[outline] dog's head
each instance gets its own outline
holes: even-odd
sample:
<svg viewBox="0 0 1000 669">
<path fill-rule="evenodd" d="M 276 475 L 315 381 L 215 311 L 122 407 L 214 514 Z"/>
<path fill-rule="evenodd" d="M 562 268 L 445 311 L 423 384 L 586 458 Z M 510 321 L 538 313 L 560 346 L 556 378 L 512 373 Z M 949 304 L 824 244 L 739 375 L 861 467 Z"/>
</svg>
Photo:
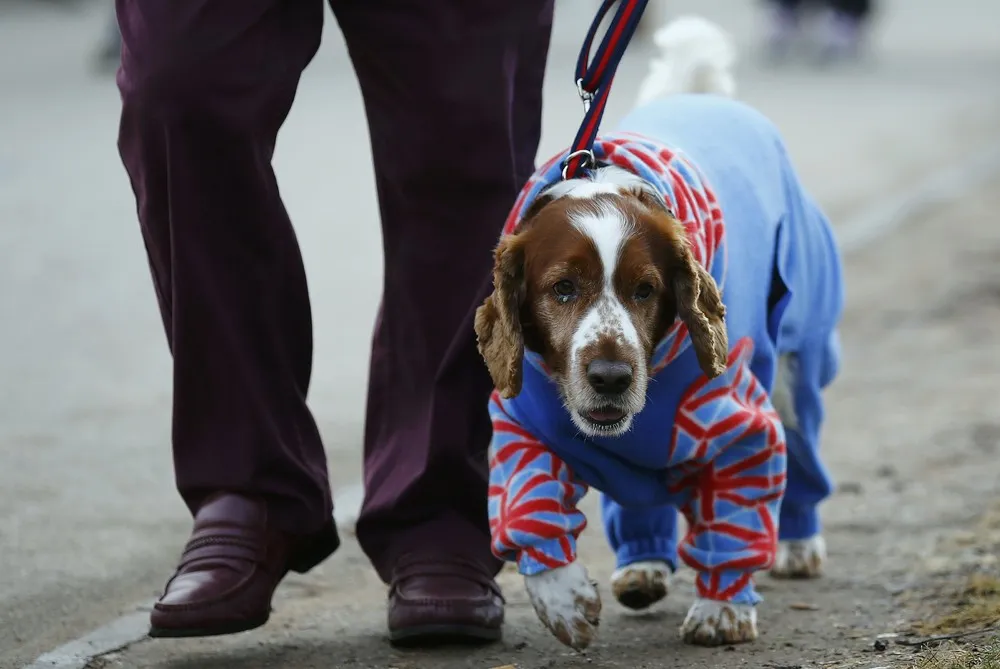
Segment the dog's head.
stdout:
<svg viewBox="0 0 1000 669">
<path fill-rule="evenodd" d="M 619 168 L 601 168 L 592 180 L 576 179 L 559 182 L 537 198 L 524 214 L 516 232 L 501 239 L 495 253 L 494 292 L 476 312 L 475 326 L 480 348 L 499 394 L 510 399 L 521 391 L 524 347 L 539 353 L 551 370 L 573 422 L 585 435 L 623 435 L 645 403 L 652 352 L 678 317 L 686 324 L 701 368 L 711 378 L 725 370 L 728 347 L 724 309 L 716 283 L 692 254 L 684 230 L 649 183 Z"/>
</svg>

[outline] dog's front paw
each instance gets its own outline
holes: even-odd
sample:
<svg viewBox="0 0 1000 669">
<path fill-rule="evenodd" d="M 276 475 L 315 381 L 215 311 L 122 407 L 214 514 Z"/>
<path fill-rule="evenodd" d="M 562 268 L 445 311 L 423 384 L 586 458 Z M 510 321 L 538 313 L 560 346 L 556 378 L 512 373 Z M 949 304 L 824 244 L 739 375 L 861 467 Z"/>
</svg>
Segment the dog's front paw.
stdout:
<svg viewBox="0 0 1000 669">
<path fill-rule="evenodd" d="M 639 561 L 616 570 L 611 577 L 611 585 L 613 594 L 622 605 L 633 610 L 642 610 L 665 598 L 668 594 L 671 572 L 669 565 L 665 562 L 658 560 L 654 561 Z"/>
<path fill-rule="evenodd" d="M 801 540 L 779 540 L 774 563 L 769 573 L 774 577 L 794 579 L 814 578 L 821 575 L 826 558 L 826 546 L 822 535 L 816 535 L 807 539 Z"/>
<path fill-rule="evenodd" d="M 680 629 L 681 638 L 687 643 L 704 646 L 715 646 L 742 643 L 756 640 L 758 636 L 755 606 L 748 604 L 716 601 L 698 597 L 690 609 Z"/>
<path fill-rule="evenodd" d="M 601 609 L 600 597 L 595 585 L 589 579 L 586 568 L 577 560 L 568 565 L 525 577 L 525 585 L 531 602 L 540 620 L 562 643 L 577 650 L 582 650 L 591 644 L 596 636 Z"/>
</svg>

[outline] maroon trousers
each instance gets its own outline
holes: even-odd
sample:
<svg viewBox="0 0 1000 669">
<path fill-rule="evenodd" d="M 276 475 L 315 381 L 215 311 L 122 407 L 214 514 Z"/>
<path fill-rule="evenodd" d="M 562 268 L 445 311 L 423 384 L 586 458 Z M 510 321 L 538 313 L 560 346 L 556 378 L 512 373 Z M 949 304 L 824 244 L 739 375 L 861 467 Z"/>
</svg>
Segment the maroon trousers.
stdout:
<svg viewBox="0 0 1000 669">
<path fill-rule="evenodd" d="M 212 491 L 226 490 L 264 496 L 277 523 L 289 533 L 312 533 L 329 521 L 332 507 L 324 450 L 306 399 L 312 364 L 312 328 L 308 290 L 300 252 L 270 164 L 277 134 L 292 104 L 299 78 L 319 46 L 324 10 L 322 0 L 116 0 L 124 47 L 118 82 L 123 102 L 119 147 L 136 196 L 142 232 L 174 365 L 173 448 L 178 489 L 193 512 Z M 490 556 L 486 504 L 486 453 L 491 431 L 486 409 L 491 381 L 477 353 L 472 325 L 473 312 L 490 288 L 491 250 L 519 188 L 532 171 L 540 133 L 541 89 L 552 18 L 552 0 L 331 0 L 364 95 L 373 151 L 385 252 L 384 299 L 374 334 L 365 441 L 366 501 L 358 527 L 359 541 L 385 581 L 398 555 L 409 552 L 459 554 L 494 571 L 498 563 Z M 339 169 L 364 169 L 330 158 L 331 180 Z M 332 226 L 339 207 L 328 203 Z"/>
</svg>

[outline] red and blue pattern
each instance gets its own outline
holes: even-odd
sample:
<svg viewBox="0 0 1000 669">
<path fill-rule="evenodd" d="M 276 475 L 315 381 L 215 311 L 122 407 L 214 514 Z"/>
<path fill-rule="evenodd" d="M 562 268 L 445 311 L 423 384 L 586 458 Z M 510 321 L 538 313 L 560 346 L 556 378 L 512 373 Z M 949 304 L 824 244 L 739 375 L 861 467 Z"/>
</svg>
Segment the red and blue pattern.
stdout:
<svg viewBox="0 0 1000 669">
<path fill-rule="evenodd" d="M 587 486 L 574 478 L 567 465 L 504 412 L 498 393 L 493 392 L 489 406 L 494 432 L 490 450 L 489 514 L 493 553 L 502 559 L 517 562 L 521 573 L 529 575 L 568 564 L 575 559 L 577 538 L 587 525 L 586 517 L 575 508 L 587 491 Z"/>
<path fill-rule="evenodd" d="M 688 385 L 675 406 L 649 407 L 644 411 L 664 411 L 674 418 L 668 427 L 623 436 L 619 439 L 642 439 L 641 449 L 664 452 L 662 470 L 621 465 L 620 486 L 642 484 L 663 491 L 659 503 L 673 503 L 685 514 L 690 528 L 679 549 L 681 560 L 698 571 L 697 588 L 703 598 L 757 604 L 751 574 L 772 564 L 777 542 L 778 509 L 785 486 L 785 433 L 766 391 L 749 368 L 755 346 L 751 337 L 741 337 L 732 346 L 726 372 L 711 381 L 701 373 L 685 378 L 670 370 L 669 382 Z M 519 416 L 528 415 L 516 407 L 519 399 L 505 400 L 494 392 L 489 405 L 494 431 L 490 452 L 489 512 L 494 554 L 518 564 L 520 572 L 527 575 L 569 564 L 576 559 L 576 540 L 587 521 L 576 505 L 593 482 L 586 472 L 596 472 L 606 461 L 619 464 L 622 448 L 609 460 L 606 446 L 578 435 L 543 440 Z M 696 257 L 722 285 L 725 272 L 725 228 L 718 202 L 704 178 L 686 158 L 641 136 L 620 133 L 598 140 L 594 148 L 599 160 L 634 171 L 656 186 L 687 231 Z M 560 155 L 546 163 L 525 187 L 505 226 L 505 233 L 514 232 L 522 211 L 545 186 L 559 178 Z M 679 321 L 655 350 L 654 373 L 662 370 L 691 346 L 686 329 Z M 527 351 L 528 363 L 544 372 L 539 356 Z M 616 490 L 601 489 L 614 499 Z M 566 434 L 554 429 L 547 434 Z"/>
<path fill-rule="evenodd" d="M 750 338 L 741 339 L 731 352 L 725 385 L 703 377 L 687 389 L 676 412 L 670 450 L 668 487 L 681 500 L 678 505 L 688 522 L 688 532 L 678 549 L 681 559 L 698 573 L 696 584 L 699 596 L 719 600 L 758 603 L 751 582 L 752 572 L 771 567 L 777 543 L 778 513 L 786 482 L 786 446 L 784 428 L 764 388 L 748 368 L 753 349 Z"/>
</svg>

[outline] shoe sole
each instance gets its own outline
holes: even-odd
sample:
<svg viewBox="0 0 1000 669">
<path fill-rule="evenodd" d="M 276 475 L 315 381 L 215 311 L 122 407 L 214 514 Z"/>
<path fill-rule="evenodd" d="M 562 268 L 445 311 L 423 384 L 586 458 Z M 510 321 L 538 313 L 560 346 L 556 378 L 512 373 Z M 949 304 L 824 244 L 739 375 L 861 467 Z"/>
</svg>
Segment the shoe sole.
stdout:
<svg viewBox="0 0 1000 669">
<path fill-rule="evenodd" d="M 255 629 L 261 627 L 269 621 L 269 615 L 259 619 L 255 619 L 226 624 L 208 628 L 167 628 L 151 627 L 147 635 L 152 638 L 189 638 L 230 635 Z"/>
<path fill-rule="evenodd" d="M 440 624 L 409 627 L 389 631 L 389 640 L 392 645 L 402 647 L 449 645 L 480 645 L 498 641 L 502 638 L 502 630 L 468 625 Z"/>
</svg>

